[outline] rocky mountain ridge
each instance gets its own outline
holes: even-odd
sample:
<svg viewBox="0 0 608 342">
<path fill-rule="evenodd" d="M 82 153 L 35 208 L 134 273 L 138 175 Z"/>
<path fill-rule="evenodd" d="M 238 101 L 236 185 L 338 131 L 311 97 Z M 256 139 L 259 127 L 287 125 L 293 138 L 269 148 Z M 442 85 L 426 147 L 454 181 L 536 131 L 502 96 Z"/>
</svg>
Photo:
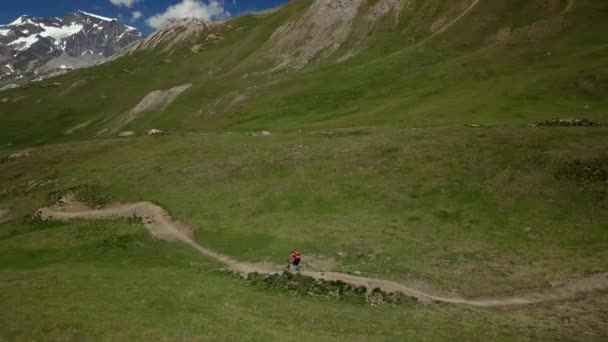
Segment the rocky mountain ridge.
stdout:
<svg viewBox="0 0 608 342">
<path fill-rule="evenodd" d="M 9 24 L 0 26 L 0 86 L 15 85 L 31 80 L 64 72 L 72 69 L 92 66 L 114 55 L 130 44 L 143 39 L 142 35 L 137 29 L 123 24 L 117 20 L 82 11 L 78 11 L 61 17 L 47 18 L 34 17 L 25 15 L 21 16 Z"/>
</svg>

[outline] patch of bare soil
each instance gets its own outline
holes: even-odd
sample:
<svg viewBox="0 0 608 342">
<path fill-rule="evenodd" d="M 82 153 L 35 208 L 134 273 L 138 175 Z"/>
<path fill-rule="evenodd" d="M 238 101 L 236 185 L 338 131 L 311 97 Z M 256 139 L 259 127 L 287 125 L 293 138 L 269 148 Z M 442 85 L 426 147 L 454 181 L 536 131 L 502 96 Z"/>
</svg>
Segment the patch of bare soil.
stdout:
<svg viewBox="0 0 608 342">
<path fill-rule="evenodd" d="M 9 214 L 8 210 L 0 208 L 0 224 L 5 222 L 8 221 L 9 217 L 8 218 Z"/>
<path fill-rule="evenodd" d="M 302 68 L 311 60 L 322 55 L 329 55 L 338 49 L 348 38 L 352 30 L 362 0 L 316 0 L 299 20 L 289 22 L 275 31 L 269 40 L 271 45 L 269 51 L 270 57 L 281 62 L 275 69 L 287 67 L 298 69 Z"/>
<path fill-rule="evenodd" d="M 433 22 L 430 27 L 430 32 L 433 33 L 437 32 L 440 29 L 445 26 L 448 21 L 445 17 L 440 17 Z"/>
<path fill-rule="evenodd" d="M 393 13 L 396 21 L 398 21 L 399 17 L 405 6 L 409 0 L 379 0 L 375 5 L 371 7 L 366 16 L 366 19 L 374 23 L 383 17 L 389 14 L 389 13 Z"/>
<path fill-rule="evenodd" d="M 247 95 L 243 94 L 239 94 L 232 100 L 229 106 L 229 108 L 239 104 L 243 102 L 248 100 L 249 98 Z"/>
<path fill-rule="evenodd" d="M 185 85 L 179 86 L 166 90 L 159 90 L 153 91 L 144 97 L 132 110 L 128 112 L 126 116 L 121 119 L 116 130 L 125 125 L 138 118 L 139 114 L 146 112 L 157 110 L 164 110 L 180 96 L 184 92 L 188 90 L 193 84 L 187 84 Z"/>
<path fill-rule="evenodd" d="M 434 38 L 438 35 L 446 31 L 450 28 L 456 24 L 463 18 L 471 12 L 478 4 L 480 0 L 472 0 L 471 4 L 459 15 L 455 18 L 448 22 L 446 20 L 441 28 L 437 27 L 435 31 L 430 35 L 420 42 L 423 43 Z"/>
<path fill-rule="evenodd" d="M 65 131 L 65 134 L 68 135 L 72 135 L 77 131 L 87 127 L 92 121 L 93 120 L 89 120 L 89 121 L 79 124 Z"/>
<path fill-rule="evenodd" d="M 170 241 L 179 241 L 187 244 L 206 256 L 212 258 L 225 265 L 227 269 L 243 276 L 253 273 L 266 274 L 274 274 L 281 273 L 285 267 L 268 263 L 255 263 L 241 262 L 228 256 L 217 253 L 198 244 L 194 236 L 193 229 L 182 222 L 172 219 L 164 209 L 150 202 L 115 204 L 102 209 L 91 209 L 69 198 L 59 205 L 41 209 L 35 214 L 42 219 L 68 220 L 77 218 L 92 219 L 122 218 L 137 217 L 141 219 L 144 224 L 155 238 Z M 335 272 L 309 271 L 302 271 L 302 275 L 326 281 L 340 281 L 358 287 L 364 287 L 371 291 L 378 289 L 388 293 L 401 293 L 424 302 L 441 302 L 486 307 L 504 307 L 525 305 L 576 299 L 591 292 L 608 289 L 608 274 L 601 274 L 586 278 L 555 283 L 553 287 L 525 293 L 508 297 L 493 297 L 470 299 L 454 295 L 441 294 L 439 290 L 432 290 L 427 285 L 423 288 L 394 281 L 364 277 Z"/>
<path fill-rule="evenodd" d="M 10 155 L 0 158 L 0 164 L 1 164 L 27 158 L 31 155 L 30 154 L 29 152 L 21 152 L 17 153 L 14 153 Z"/>
<path fill-rule="evenodd" d="M 75 81 L 70 87 L 60 94 L 60 96 L 64 96 L 72 94 L 72 93 L 81 88 L 87 85 L 88 85 L 89 81 L 86 79 L 80 79 L 82 80 Z"/>
<path fill-rule="evenodd" d="M 511 27 L 504 27 L 500 29 L 499 30 L 495 36 L 495 40 L 500 43 L 503 43 L 507 41 L 511 38 L 512 34 L 512 30 Z"/>
</svg>

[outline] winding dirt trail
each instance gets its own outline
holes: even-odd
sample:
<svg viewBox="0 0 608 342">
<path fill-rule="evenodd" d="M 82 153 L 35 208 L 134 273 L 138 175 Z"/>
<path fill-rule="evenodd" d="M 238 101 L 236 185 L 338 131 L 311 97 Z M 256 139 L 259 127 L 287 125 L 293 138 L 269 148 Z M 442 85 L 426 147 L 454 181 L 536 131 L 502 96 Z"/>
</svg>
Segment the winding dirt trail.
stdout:
<svg viewBox="0 0 608 342">
<path fill-rule="evenodd" d="M 204 255 L 223 263 L 227 269 L 243 276 L 253 272 L 264 274 L 280 273 L 284 270 L 281 266 L 268 263 L 252 263 L 242 262 L 227 256 L 215 252 L 198 244 L 195 239 L 192 228 L 182 222 L 172 219 L 168 213 L 161 207 L 150 202 L 142 202 L 113 205 L 102 209 L 91 209 L 81 204 L 71 201 L 67 201 L 67 205 L 43 208 L 36 213 L 41 218 L 47 220 L 98 219 L 139 217 L 154 237 L 160 239 L 168 241 L 180 241 L 189 245 Z M 370 278 L 335 272 L 323 272 L 303 271 L 303 275 L 325 280 L 339 280 L 355 286 L 364 286 L 369 289 L 379 288 L 386 292 L 399 292 L 426 302 L 434 301 L 485 307 L 499 307 L 514 306 L 571 300 L 594 291 L 604 290 L 608 289 L 608 274 L 601 274 L 588 278 L 563 282 L 561 286 L 530 292 L 515 296 L 507 297 L 493 297 L 469 299 L 462 297 L 447 295 L 436 295 L 394 281 Z M 436 294 L 440 291 L 431 291 Z"/>
</svg>

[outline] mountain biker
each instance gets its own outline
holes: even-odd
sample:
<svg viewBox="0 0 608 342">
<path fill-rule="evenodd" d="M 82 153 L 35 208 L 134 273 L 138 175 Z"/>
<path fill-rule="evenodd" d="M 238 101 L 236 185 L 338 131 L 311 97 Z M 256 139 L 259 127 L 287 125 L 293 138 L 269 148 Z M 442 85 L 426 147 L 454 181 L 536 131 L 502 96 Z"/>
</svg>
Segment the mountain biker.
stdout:
<svg viewBox="0 0 608 342">
<path fill-rule="evenodd" d="M 299 251 L 295 250 L 291 252 L 289 259 L 289 270 L 299 272 L 300 270 L 301 254 Z"/>
</svg>

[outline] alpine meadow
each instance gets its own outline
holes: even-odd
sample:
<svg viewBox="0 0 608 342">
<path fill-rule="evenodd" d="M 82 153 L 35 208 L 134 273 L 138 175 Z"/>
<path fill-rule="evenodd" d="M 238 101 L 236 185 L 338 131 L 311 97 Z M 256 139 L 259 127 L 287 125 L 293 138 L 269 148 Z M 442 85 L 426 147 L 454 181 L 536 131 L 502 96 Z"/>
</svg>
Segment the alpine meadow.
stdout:
<svg viewBox="0 0 608 342">
<path fill-rule="evenodd" d="M 104 23 L 134 41 L 102 62 L 37 77 L 30 61 L 13 65 L 29 82 L 2 84 L 0 103 L 0 341 L 58 340 L 233 341 L 600 341 L 608 339 L 608 4 L 605 0 L 292 0 L 279 7 L 216 21 L 188 18 L 171 21 L 146 38 L 113 22 Z M 291 272 L 286 260 L 294 249 L 302 253 L 302 266 Z"/>
</svg>

